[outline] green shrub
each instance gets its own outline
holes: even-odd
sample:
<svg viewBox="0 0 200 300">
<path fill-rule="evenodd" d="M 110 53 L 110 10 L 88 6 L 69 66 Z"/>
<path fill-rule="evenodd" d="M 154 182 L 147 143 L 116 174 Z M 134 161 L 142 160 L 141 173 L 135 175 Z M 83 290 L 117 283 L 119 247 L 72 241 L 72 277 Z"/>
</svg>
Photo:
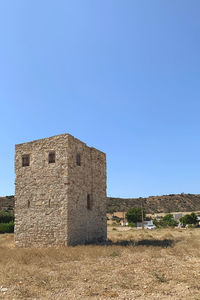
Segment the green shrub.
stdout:
<svg viewBox="0 0 200 300">
<path fill-rule="evenodd" d="M 190 224 L 189 223 L 188 228 L 196 228 L 196 225 L 194 224 Z"/>
<path fill-rule="evenodd" d="M 130 209 L 129 209 L 127 213 L 126 214 L 126 219 L 127 219 L 129 223 L 133 223 L 142 222 L 142 212 L 140 207 L 135 207 Z M 143 212 L 143 216 L 145 220 L 145 212 Z"/>
<path fill-rule="evenodd" d="M 153 223 L 157 228 L 161 227 L 161 226 L 158 220 L 156 218 L 155 220 L 154 218 Z"/>
<path fill-rule="evenodd" d="M 163 218 L 162 216 L 160 220 L 158 220 L 154 219 L 153 222 L 153 223 L 157 228 L 174 227 L 178 225 L 178 222 L 174 219 L 172 214 L 166 214 Z"/>
<path fill-rule="evenodd" d="M 111 257 L 115 257 L 119 256 L 119 253 L 115 251 L 113 251 L 110 255 Z"/>
<path fill-rule="evenodd" d="M 127 226 L 132 227 L 137 227 L 136 223 L 131 223 L 133 222 L 127 224 L 129 225 Z"/>
<path fill-rule="evenodd" d="M 174 227 L 178 225 L 178 222 L 174 219 L 172 214 L 168 214 L 166 215 L 161 219 L 160 224 L 162 227 Z"/>
<path fill-rule="evenodd" d="M 14 221 L 14 216 L 13 215 L 9 213 L 4 211 L 0 211 L 0 223 L 8 223 L 12 221 Z"/>
<path fill-rule="evenodd" d="M 194 225 L 198 223 L 197 216 L 195 213 L 190 213 L 192 214 L 187 214 L 185 215 L 181 218 L 180 219 L 181 224 L 185 225 L 189 224 L 192 225 L 192 224 Z"/>
<path fill-rule="evenodd" d="M 8 223 L 0 223 L 0 234 L 5 233 L 13 233 L 14 231 L 14 222 L 12 221 Z"/>
</svg>

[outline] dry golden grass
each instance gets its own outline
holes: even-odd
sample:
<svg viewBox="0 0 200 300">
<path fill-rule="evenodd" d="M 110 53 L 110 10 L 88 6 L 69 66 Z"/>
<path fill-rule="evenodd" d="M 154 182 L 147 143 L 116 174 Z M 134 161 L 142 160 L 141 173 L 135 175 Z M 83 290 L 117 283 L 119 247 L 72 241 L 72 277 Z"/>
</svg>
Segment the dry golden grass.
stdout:
<svg viewBox="0 0 200 300">
<path fill-rule="evenodd" d="M 127 299 L 182 299 L 200 299 L 200 229 L 183 230 L 177 229 L 167 230 L 150 231 L 134 230 L 117 232 L 110 230 L 108 236 L 110 240 L 109 245 L 92 245 L 61 248 L 35 249 L 15 249 L 13 243 L 13 235 L 0 235 L 0 299 Z M 3 292 L 4 288 L 8 289 Z"/>
</svg>

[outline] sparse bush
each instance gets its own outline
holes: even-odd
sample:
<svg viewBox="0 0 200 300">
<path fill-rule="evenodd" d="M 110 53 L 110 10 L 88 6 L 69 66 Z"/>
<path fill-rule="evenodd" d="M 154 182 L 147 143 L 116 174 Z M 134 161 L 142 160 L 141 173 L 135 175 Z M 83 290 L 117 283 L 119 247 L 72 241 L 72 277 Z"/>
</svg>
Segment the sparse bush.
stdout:
<svg viewBox="0 0 200 300">
<path fill-rule="evenodd" d="M 196 228 L 196 225 L 194 224 L 190 224 L 189 223 L 188 228 Z"/>
<path fill-rule="evenodd" d="M 161 226 L 166 227 L 174 227 L 178 225 L 178 222 L 175 220 L 174 219 L 172 214 L 168 214 L 166 215 L 161 219 L 160 224 Z"/>
<path fill-rule="evenodd" d="M 109 213 L 113 215 L 116 210 L 113 208 L 111 207 L 107 209 L 107 213 Z"/>
<path fill-rule="evenodd" d="M 0 223 L 8 223 L 12 221 L 14 221 L 14 216 L 13 215 L 9 213 L 4 211 L 0 211 Z"/>
<path fill-rule="evenodd" d="M 14 231 L 14 222 L 12 221 L 8 223 L 0 223 L 0 234 L 5 233 L 13 233 Z"/>
<path fill-rule="evenodd" d="M 181 219 L 180 217 L 180 223 L 184 225 L 184 226 L 188 224 L 189 226 L 189 224 L 192 225 L 192 224 L 195 225 L 198 223 L 197 216 L 195 213 L 190 213 L 192 214 L 188 214 L 184 215 Z"/>
<path fill-rule="evenodd" d="M 159 228 L 160 226 L 160 224 L 158 220 L 156 219 L 154 219 L 153 222 L 154 225 Z"/>
<path fill-rule="evenodd" d="M 178 222 L 175 220 L 174 219 L 172 214 L 167 214 L 159 220 L 154 219 L 153 222 L 153 223 L 157 228 L 168 227 L 174 227 L 178 225 Z"/>
<path fill-rule="evenodd" d="M 119 256 L 119 253 L 115 251 L 113 251 L 110 255 L 111 257 L 115 257 Z"/>
<path fill-rule="evenodd" d="M 137 227 L 136 223 L 128 223 L 128 226 L 131 227 Z"/>
<path fill-rule="evenodd" d="M 155 271 L 154 270 L 153 275 L 159 282 L 163 283 L 167 281 L 164 274 L 160 274 Z"/>
</svg>

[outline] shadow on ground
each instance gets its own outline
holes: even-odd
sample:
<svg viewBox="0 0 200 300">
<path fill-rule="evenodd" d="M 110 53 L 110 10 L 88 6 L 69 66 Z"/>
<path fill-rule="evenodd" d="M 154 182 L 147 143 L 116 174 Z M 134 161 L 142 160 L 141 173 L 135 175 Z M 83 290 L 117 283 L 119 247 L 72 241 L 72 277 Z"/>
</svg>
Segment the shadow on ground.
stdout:
<svg viewBox="0 0 200 300">
<path fill-rule="evenodd" d="M 115 241 L 108 240 L 104 243 L 95 243 L 96 245 L 109 246 L 145 246 L 149 247 L 149 246 L 165 248 L 174 246 L 175 241 L 170 239 L 161 239 L 163 240 L 155 239 L 144 239 L 142 240 L 137 241 L 131 240 L 123 240 Z M 94 243 L 90 243 L 88 244 L 93 244 L 94 246 Z"/>
<path fill-rule="evenodd" d="M 165 248 L 170 247 L 174 245 L 174 240 L 166 239 L 161 240 L 153 239 L 145 239 L 137 241 L 131 240 L 130 241 L 124 240 L 113 242 L 114 241 L 109 241 L 105 244 L 109 245 L 130 246 L 148 246 L 161 247 Z"/>
</svg>

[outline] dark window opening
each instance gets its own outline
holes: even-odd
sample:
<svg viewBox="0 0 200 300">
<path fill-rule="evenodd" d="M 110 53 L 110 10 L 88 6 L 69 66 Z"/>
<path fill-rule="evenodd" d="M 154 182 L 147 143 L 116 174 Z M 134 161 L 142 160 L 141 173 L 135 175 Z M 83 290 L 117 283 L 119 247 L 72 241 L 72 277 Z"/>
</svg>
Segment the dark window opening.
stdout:
<svg viewBox="0 0 200 300">
<path fill-rule="evenodd" d="M 87 208 L 88 210 L 92 210 L 93 204 L 93 200 L 92 202 L 91 196 L 89 193 L 87 196 Z"/>
<path fill-rule="evenodd" d="M 30 156 L 28 155 L 23 155 L 22 158 L 22 167 L 25 167 L 30 165 Z"/>
<path fill-rule="evenodd" d="M 49 155 L 48 162 L 51 163 L 55 163 L 55 152 L 50 152 Z"/>
<path fill-rule="evenodd" d="M 30 208 L 30 201 L 28 199 L 28 208 Z"/>
<path fill-rule="evenodd" d="M 76 155 L 76 164 L 79 166 L 81 166 L 81 157 L 79 153 Z"/>
</svg>

